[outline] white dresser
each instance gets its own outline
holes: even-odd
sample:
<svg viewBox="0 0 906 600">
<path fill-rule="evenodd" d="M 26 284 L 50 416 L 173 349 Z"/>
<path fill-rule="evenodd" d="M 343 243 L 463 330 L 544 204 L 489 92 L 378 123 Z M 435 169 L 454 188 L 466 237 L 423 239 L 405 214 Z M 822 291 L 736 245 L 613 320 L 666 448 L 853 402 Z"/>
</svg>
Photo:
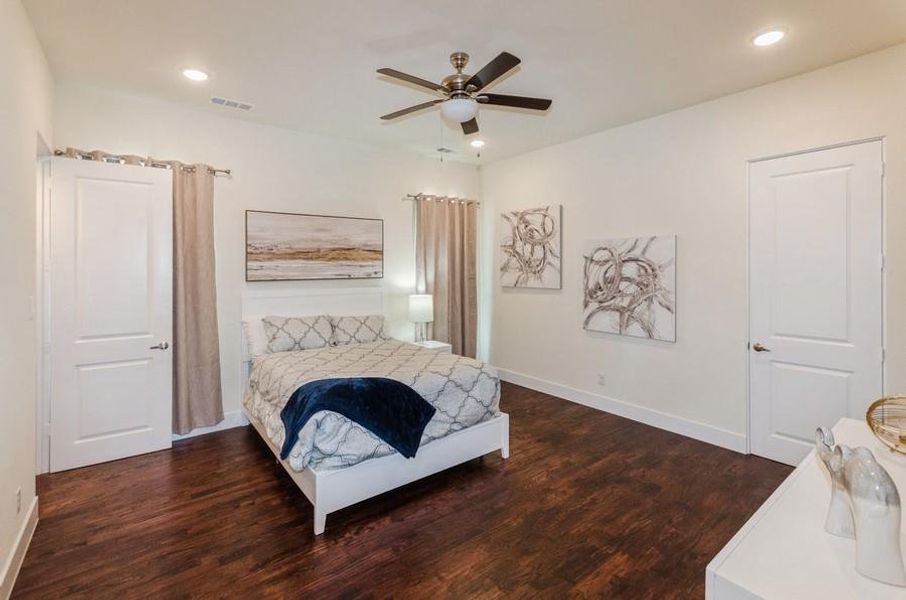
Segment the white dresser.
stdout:
<svg viewBox="0 0 906 600">
<path fill-rule="evenodd" d="M 830 535 L 823 530 L 830 495 L 830 477 L 813 450 L 737 533 L 706 568 L 706 600 L 811 599 L 906 600 L 906 588 L 888 585 L 865 578 L 855 571 L 855 541 Z M 874 437 L 864 421 L 842 418 L 833 429 L 836 442 L 854 447 L 863 446 L 869 448 L 894 479 L 902 499 L 906 502 L 906 456 L 892 452 Z M 901 527 L 903 546 L 906 550 L 906 527 Z"/>
</svg>

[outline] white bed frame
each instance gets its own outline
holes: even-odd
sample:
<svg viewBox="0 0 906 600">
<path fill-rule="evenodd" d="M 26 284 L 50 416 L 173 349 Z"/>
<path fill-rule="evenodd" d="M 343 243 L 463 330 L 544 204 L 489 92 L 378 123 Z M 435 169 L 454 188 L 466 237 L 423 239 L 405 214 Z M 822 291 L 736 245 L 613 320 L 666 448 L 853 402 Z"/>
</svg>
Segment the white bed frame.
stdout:
<svg viewBox="0 0 906 600">
<path fill-rule="evenodd" d="M 300 472 L 293 469 L 288 462 L 279 458 L 279 450 L 266 435 L 263 425 L 255 420 L 243 409 L 250 422 L 274 454 L 276 460 L 286 471 L 314 507 L 314 534 L 319 535 L 324 532 L 328 514 L 441 471 L 498 450 L 505 460 L 509 455 L 509 416 L 504 414 L 434 441 L 419 449 L 415 458 L 407 459 L 398 454 L 368 460 L 346 468 L 321 471 L 308 468 Z M 346 315 L 383 314 L 383 290 L 379 287 L 282 292 L 249 292 L 244 295 L 242 310 L 243 321 L 251 321 L 269 315 L 298 316 L 323 314 Z M 250 363 L 244 333 L 242 339 L 242 353 L 243 393 L 247 385 Z"/>
</svg>

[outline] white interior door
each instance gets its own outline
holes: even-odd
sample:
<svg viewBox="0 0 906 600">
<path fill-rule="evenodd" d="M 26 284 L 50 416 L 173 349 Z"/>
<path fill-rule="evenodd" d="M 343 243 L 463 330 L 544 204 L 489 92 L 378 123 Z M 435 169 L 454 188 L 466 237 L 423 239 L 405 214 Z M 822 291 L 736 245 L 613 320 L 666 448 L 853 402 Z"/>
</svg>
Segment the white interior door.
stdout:
<svg viewBox="0 0 906 600">
<path fill-rule="evenodd" d="M 50 469 L 58 471 L 170 447 L 172 403 L 172 357 L 169 347 L 172 329 L 172 182 L 169 170 L 60 158 L 53 159 L 50 209 L 51 284 L 51 412 Z"/>
<path fill-rule="evenodd" d="M 790 464 L 797 464 L 812 447 L 817 426 L 832 426 L 843 415 L 862 419 L 869 404 L 882 395 L 882 148 L 880 140 L 753 163 L 750 168 L 750 426 L 752 453 Z"/>
</svg>

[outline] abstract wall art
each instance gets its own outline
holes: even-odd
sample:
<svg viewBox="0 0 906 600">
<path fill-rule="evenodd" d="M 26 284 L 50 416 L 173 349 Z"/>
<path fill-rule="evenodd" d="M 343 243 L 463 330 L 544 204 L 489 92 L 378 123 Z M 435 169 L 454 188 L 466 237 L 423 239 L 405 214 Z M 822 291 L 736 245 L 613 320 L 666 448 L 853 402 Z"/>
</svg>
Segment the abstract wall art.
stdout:
<svg viewBox="0 0 906 600">
<path fill-rule="evenodd" d="M 509 287 L 561 289 L 561 205 L 552 205 L 547 207 L 510 211 L 501 214 L 502 219 L 500 281 L 502 286 Z"/>
<path fill-rule="evenodd" d="M 654 236 L 637 238 L 605 240 L 586 244 L 583 254 L 584 266 L 583 326 L 585 330 L 676 342 L 675 311 L 676 271 L 676 236 Z"/>
<path fill-rule="evenodd" d="M 325 216 L 257 211 L 246 211 L 246 281 L 255 281 L 379 278 L 383 276 L 383 221 L 379 219 Z"/>
</svg>

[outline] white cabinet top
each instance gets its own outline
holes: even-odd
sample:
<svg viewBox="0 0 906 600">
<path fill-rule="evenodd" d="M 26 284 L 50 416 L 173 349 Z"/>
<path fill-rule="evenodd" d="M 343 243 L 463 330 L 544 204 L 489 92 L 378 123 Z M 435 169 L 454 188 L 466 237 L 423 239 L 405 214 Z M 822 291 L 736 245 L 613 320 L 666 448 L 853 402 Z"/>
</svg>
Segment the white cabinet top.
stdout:
<svg viewBox="0 0 906 600">
<path fill-rule="evenodd" d="M 851 598 L 861 600 L 906 599 L 906 588 L 888 585 L 860 576 L 855 569 L 855 541 L 827 534 L 824 527 L 831 489 L 830 477 L 813 450 L 808 455 L 711 562 L 706 569 L 706 596 L 707 600 L 800 599 L 819 598 L 823 600 Z M 902 499 L 906 501 L 906 456 L 891 451 L 875 438 L 864 421 L 846 418 L 840 420 L 833 429 L 836 443 L 854 447 L 863 446 L 869 448 L 896 483 Z M 906 551 L 906 518 L 901 525 L 902 545 Z"/>
</svg>

